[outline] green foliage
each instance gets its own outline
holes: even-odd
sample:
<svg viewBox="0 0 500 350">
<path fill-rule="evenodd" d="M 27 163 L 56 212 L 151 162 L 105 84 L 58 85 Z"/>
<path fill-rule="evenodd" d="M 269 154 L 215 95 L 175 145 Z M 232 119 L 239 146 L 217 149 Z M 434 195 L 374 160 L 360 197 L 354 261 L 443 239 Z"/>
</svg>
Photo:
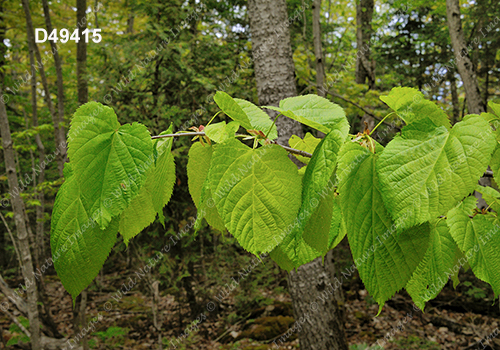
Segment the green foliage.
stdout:
<svg viewBox="0 0 500 350">
<path fill-rule="evenodd" d="M 496 295 L 500 290 L 500 280 L 495 272 L 500 264 L 497 252 L 500 248 L 497 213 L 500 208 L 500 193 L 493 189 L 478 186 L 477 182 L 489 165 L 497 162 L 491 157 L 498 144 L 490 122 L 494 125 L 496 117 L 469 115 L 451 128 L 445 113 L 433 103 L 422 99 L 421 93 L 411 88 L 397 88 L 382 99 L 408 124 L 385 148 L 372 138 L 369 131 L 355 135 L 348 135 L 349 126 L 342 108 L 314 94 L 281 100 L 280 107 L 268 107 L 327 134 L 322 140 L 309 134 L 303 139 L 291 137 L 291 146 L 312 153 L 312 159 L 300 158 L 308 164 L 300 173 L 283 148 L 269 141 L 277 136 L 274 124 L 260 108 L 246 101 L 233 98 L 220 91 L 213 97 L 223 112 L 234 120 L 227 124 L 223 122 L 207 125 L 204 136 L 189 149 L 187 168 L 189 192 L 198 211 L 195 228 L 199 230 L 203 217 L 213 227 L 222 231 L 227 229 L 244 249 L 262 258 L 268 255 L 283 269 L 291 270 L 327 253 L 347 235 L 356 266 L 367 290 L 380 307 L 398 291 L 405 287 L 417 305 L 423 309 L 426 302 L 437 296 L 450 277 L 458 284 L 458 269 L 468 262 L 477 277 L 491 284 Z M 66 179 L 57 196 L 52 223 L 52 246 L 56 270 L 66 288 L 74 298 L 97 275 L 120 231 L 126 243 L 155 219 L 157 214 L 163 223 L 163 206 L 169 201 L 175 179 L 172 138 L 151 141 L 149 132 L 138 123 L 120 126 L 113 111 L 96 103 L 89 103 L 78 110 L 72 121 L 69 140 L 71 162 L 65 168 Z M 493 212 L 477 210 L 475 197 L 468 196 L 475 190 L 481 193 Z M 252 148 L 239 140 L 236 132 L 241 124 L 249 133 L 243 136 L 244 140 L 253 140 Z M 127 174 L 139 172 L 133 184 L 127 181 Z M 96 161 L 86 155 L 101 149 Z"/>
<path fill-rule="evenodd" d="M 322 132 L 327 133 L 334 129 L 340 130 L 345 135 L 349 130 L 349 125 L 345 117 L 345 113 L 341 107 L 327 100 L 316 95 L 305 95 L 285 99 L 280 101 L 279 108 L 268 106 L 266 108 L 275 110 L 288 117 Z"/>
<path fill-rule="evenodd" d="M 30 339 L 21 329 L 19 326 L 14 323 L 12 323 L 9 328 L 9 332 L 13 334 L 13 335 L 6 344 L 6 346 L 10 346 L 17 345 L 19 342 L 24 343 L 29 343 Z M 26 328 L 24 329 L 29 329 L 29 320 L 22 316 L 19 316 L 18 321 Z"/>
<path fill-rule="evenodd" d="M 234 235 L 243 248 L 255 254 L 270 252 L 279 242 L 273 236 L 293 223 L 300 205 L 301 184 L 297 169 L 288 157 L 286 151 L 277 145 L 269 145 L 257 149 L 253 149 L 236 140 L 232 139 L 216 146 L 214 152 L 208 177 L 210 181 L 210 188 L 218 211 L 230 233 Z"/>
<path fill-rule="evenodd" d="M 429 246 L 425 255 L 413 275 L 411 279 L 406 286 L 406 289 L 412 298 L 415 304 L 423 311 L 426 302 L 435 298 L 446 284 L 448 280 L 448 276 L 452 276 L 458 285 L 457 275 L 460 268 L 459 259 L 463 257 L 455 242 L 450 234 L 449 229 L 445 219 L 431 224 L 430 239 Z"/>
<path fill-rule="evenodd" d="M 436 218 L 444 214 L 475 189 L 477 182 L 489 164 L 495 144 L 494 137 L 490 126 L 481 116 L 469 115 L 462 121 L 456 124 L 450 132 L 444 125 L 437 127 L 424 119 L 414 122 L 403 128 L 401 135 L 394 138 L 387 146 L 381 156 L 377 165 L 377 169 L 381 182 L 381 190 L 384 201 L 392 217 L 397 221 L 401 221 L 401 228 L 408 228 Z"/>
<path fill-rule="evenodd" d="M 348 141 L 342 149 L 339 164 L 339 169 L 343 169 L 339 176 L 339 184 L 340 204 L 346 225 L 350 247 L 358 270 L 367 290 L 379 304 L 381 308 L 385 302 L 406 285 L 423 256 L 428 244 L 429 229 L 427 224 L 413 227 L 400 233 L 396 232 L 401 225 L 392 221 L 389 214 L 385 208 L 375 167 L 378 156 L 359 144 Z M 381 145 L 377 151 L 383 154 Z"/>
</svg>

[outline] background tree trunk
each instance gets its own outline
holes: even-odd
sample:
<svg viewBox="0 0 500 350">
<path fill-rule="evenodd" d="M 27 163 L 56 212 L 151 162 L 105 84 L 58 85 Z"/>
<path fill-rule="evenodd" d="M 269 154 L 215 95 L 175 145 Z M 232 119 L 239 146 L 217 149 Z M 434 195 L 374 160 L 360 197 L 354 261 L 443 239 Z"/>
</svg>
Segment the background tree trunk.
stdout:
<svg viewBox="0 0 500 350">
<path fill-rule="evenodd" d="M 374 67 L 372 67 L 370 56 L 370 42 L 372 34 L 372 29 L 371 25 L 374 8 L 374 0 L 358 0 L 356 3 L 356 18 L 357 24 L 356 39 L 358 54 L 356 62 L 356 83 L 361 84 L 365 84 L 366 80 L 368 80 L 369 89 L 373 89 L 375 85 L 375 80 Z"/>
<path fill-rule="evenodd" d="M 288 19 L 285 0 L 266 1 L 262 0 L 248 0 L 248 10 L 251 30 L 252 50 L 259 102 L 260 105 L 269 105 L 278 106 L 280 100 L 288 97 L 297 96 L 295 81 L 295 73 L 288 27 L 284 24 Z M 287 145 L 292 134 L 303 135 L 300 123 L 282 116 L 276 122 L 278 130 L 278 142 Z M 267 110 L 273 120 L 278 112 Z"/>
<path fill-rule="evenodd" d="M 40 327 L 37 302 L 37 287 L 34 278 L 33 264 L 30 249 L 28 234 L 25 219 L 25 210 L 23 201 L 19 195 L 12 195 L 11 200 L 17 232 L 17 242 L 22 262 L 21 270 L 25 281 L 28 309 L 28 319 L 30 324 L 31 342 L 31 346 L 33 350 L 37 350 L 41 349 L 40 334 Z M 0 128 L 6 169 L 9 187 L 10 191 L 17 192 L 19 183 L 16 171 L 16 167 L 13 146 L 6 108 L 4 103 L 0 103 Z M 0 83 L 0 97 L 3 93 L 3 80 Z M 0 42 L 3 43 L 3 38 L 1 38 Z"/>
<path fill-rule="evenodd" d="M 286 2 L 282 0 L 249 0 L 248 7 L 252 40 L 252 48 L 259 101 L 261 105 L 277 105 L 281 99 L 297 95 L 294 74 L 294 67 L 288 27 L 284 24 L 287 20 Z M 293 300 L 295 319 L 299 320 L 303 317 L 309 317 L 310 322 L 303 323 L 303 330 L 298 333 L 301 349 L 306 350 L 325 349 L 334 350 L 338 349 L 347 350 L 347 344 L 344 328 L 342 293 L 341 289 L 317 309 L 311 310 L 311 301 L 320 302 L 321 286 L 326 287 L 327 283 L 333 281 L 334 267 L 330 252 L 323 266 L 322 257 L 302 266 L 295 272 L 291 272 L 289 276 L 289 290 Z M 286 144 L 292 134 L 303 135 L 302 128 L 299 123 L 282 116 L 277 122 L 279 143 Z M 275 117 L 276 113 L 270 113 L 271 118 Z"/>
<path fill-rule="evenodd" d="M 38 47 L 35 42 L 33 24 L 29 7 L 29 0 L 22 0 L 22 3 L 25 14 L 27 27 L 27 34 L 28 40 L 34 51 L 37 62 L 36 68 L 40 68 L 40 75 L 45 95 L 45 100 L 54 124 L 54 135 L 56 146 L 57 148 L 64 140 L 65 142 L 64 132 L 61 132 L 58 116 L 56 114 L 53 106 L 43 63 Z M 62 177 L 63 173 L 64 162 L 66 151 L 64 149 L 56 154 L 56 159 L 58 166 L 59 175 Z"/>
<path fill-rule="evenodd" d="M 87 52 L 87 44 L 85 41 L 85 36 L 81 33 L 88 28 L 87 27 L 86 11 L 87 7 L 86 0 L 76 0 L 77 12 L 77 25 L 80 35 L 80 39 L 77 45 L 77 77 L 78 99 L 79 106 L 88 102 L 88 85 L 86 68 Z M 85 326 L 86 322 L 86 315 L 87 289 L 84 289 L 80 295 L 77 298 L 73 312 L 73 326 L 75 334 L 80 333 L 80 326 Z M 83 347 L 84 350 L 89 350 L 87 335 L 85 334 L 80 343 Z"/>
<path fill-rule="evenodd" d="M 322 45 L 322 40 L 320 23 L 321 5 L 321 0 L 314 0 L 313 5 L 313 37 L 315 57 L 316 67 L 316 78 L 317 94 L 322 97 L 325 97 L 326 92 L 323 86 L 324 84 L 325 70 L 324 65 Z"/>
<path fill-rule="evenodd" d="M 58 110 L 58 117 L 59 123 L 64 122 L 64 94 L 63 77 L 61 60 L 58 52 L 56 43 L 52 41 L 49 41 L 51 46 L 53 56 L 55 65 L 57 80 L 57 88 Z M 50 12 L 48 2 L 47 0 L 42 0 L 44 15 L 47 31 L 49 33 L 51 33 L 53 29 L 50 16 Z M 59 127 L 60 140 L 65 140 L 65 131 L 63 126 Z M 66 162 L 66 154 L 65 149 L 63 156 Z"/>
<path fill-rule="evenodd" d="M 475 68 L 469 56 L 467 47 L 462 27 L 459 0 L 446 0 L 447 18 L 449 31 L 453 50 L 455 54 L 455 62 L 457 66 L 457 70 L 461 77 L 463 82 L 467 100 L 468 113 L 480 114 L 486 110 L 481 97 L 476 74 Z"/>
</svg>

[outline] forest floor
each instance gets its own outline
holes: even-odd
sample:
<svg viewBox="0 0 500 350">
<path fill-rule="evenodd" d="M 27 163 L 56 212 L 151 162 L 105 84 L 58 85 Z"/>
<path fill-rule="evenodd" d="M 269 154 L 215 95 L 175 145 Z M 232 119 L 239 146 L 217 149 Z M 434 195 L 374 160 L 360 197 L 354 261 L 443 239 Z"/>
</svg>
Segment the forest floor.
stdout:
<svg viewBox="0 0 500 350">
<path fill-rule="evenodd" d="M 220 294 L 223 290 L 217 282 L 204 281 L 203 285 L 195 281 L 194 290 L 196 295 L 213 296 L 204 300 L 197 300 L 193 314 L 185 298 L 175 297 L 160 288 L 157 319 L 161 332 L 154 326 L 153 306 L 153 294 L 145 281 L 134 285 L 137 274 L 120 269 L 98 277 L 88 293 L 87 318 L 93 330 L 89 340 L 90 347 L 94 349 L 158 349 L 160 333 L 164 349 L 233 349 L 250 350 L 277 349 L 273 342 L 293 327 L 294 322 L 291 301 L 286 289 L 269 286 L 257 286 L 259 296 L 257 304 L 244 299 L 248 291 L 237 286 L 227 294 Z M 398 293 L 384 307 L 380 315 L 376 317 L 378 306 L 368 294 L 356 272 L 342 284 L 346 304 L 346 330 L 351 350 L 376 349 L 377 343 L 385 349 L 500 349 L 499 308 L 487 286 L 473 277 L 471 273 L 462 272 L 460 276 L 461 282 L 455 291 L 449 283 L 436 299 L 428 304 L 424 313 L 414 308 L 410 297 L 404 292 Z M 72 300 L 55 275 L 46 275 L 45 281 L 52 304 L 51 309 L 60 333 L 73 339 L 72 323 Z M 10 339 L 12 344 L 19 336 L 19 331 L 4 314 L 0 314 L 0 322 L 3 332 L 3 348 Z M 281 349 L 298 349 L 297 331 L 292 331 L 285 344 L 277 342 Z M 339 256 L 339 270 L 352 264 L 346 256 Z M 116 293 L 124 285 L 131 285 L 130 291 L 124 296 Z M 11 286 L 18 284 L 20 280 L 11 279 L 7 281 Z"/>
</svg>

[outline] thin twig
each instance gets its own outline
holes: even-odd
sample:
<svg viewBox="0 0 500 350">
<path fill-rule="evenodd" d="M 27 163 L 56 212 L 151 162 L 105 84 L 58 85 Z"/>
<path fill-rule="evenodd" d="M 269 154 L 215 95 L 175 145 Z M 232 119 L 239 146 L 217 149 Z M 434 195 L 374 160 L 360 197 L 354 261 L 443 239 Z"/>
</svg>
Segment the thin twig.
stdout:
<svg viewBox="0 0 500 350">
<path fill-rule="evenodd" d="M 7 310 L 2 310 L 6 315 L 10 317 L 13 322 L 27 335 L 25 336 L 31 337 L 31 333 L 27 330 L 17 318 Z"/>
<path fill-rule="evenodd" d="M 162 135 L 152 136 L 152 139 L 167 138 L 171 137 L 190 136 L 205 136 L 205 133 L 203 132 L 185 132 L 187 133 L 170 134 L 166 134 Z"/>
<path fill-rule="evenodd" d="M 191 132 L 187 133 L 169 134 L 154 136 L 152 136 L 152 139 L 165 138 L 171 137 L 192 136 L 206 136 L 205 132 Z M 299 155 L 304 157 L 311 158 L 313 154 L 304 151 L 295 149 L 284 145 L 279 144 L 275 141 L 272 143 L 280 146 L 290 153 L 293 154 Z"/>
<path fill-rule="evenodd" d="M 14 238 L 6 220 L 2 213 L 0 211 L 0 217 L 2 220 L 5 226 L 12 241 L 12 243 L 14 247 L 18 261 L 21 267 L 23 266 L 19 251 L 15 242 Z"/>
</svg>

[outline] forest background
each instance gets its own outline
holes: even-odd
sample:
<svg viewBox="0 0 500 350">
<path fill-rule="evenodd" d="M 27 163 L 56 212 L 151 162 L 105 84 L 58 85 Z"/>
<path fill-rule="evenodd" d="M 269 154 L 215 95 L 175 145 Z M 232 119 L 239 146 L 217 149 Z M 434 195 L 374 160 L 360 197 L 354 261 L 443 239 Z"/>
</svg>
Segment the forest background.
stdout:
<svg viewBox="0 0 500 350">
<path fill-rule="evenodd" d="M 261 105 L 254 71 L 257 53 L 252 51 L 252 32 L 247 1 L 148 0 L 94 1 L 1 1 L 0 6 L 0 98 L 10 127 L 19 186 L 9 187 L 5 154 L 0 151 L 0 332 L 1 348 L 29 348 L 30 327 L 27 310 L 34 306 L 40 312 L 41 342 L 47 348 L 94 348 L 265 349 L 280 346 L 297 347 L 302 331 L 300 319 L 294 317 L 288 275 L 270 260 L 259 261 L 241 248 L 229 234 L 222 234 L 205 226 L 195 235 L 192 226 L 197 213 L 188 191 L 186 169 L 189 138 L 175 139 L 173 149 L 176 165 L 176 183 L 170 204 L 165 209 L 165 228 L 157 221 L 132 240 L 128 247 L 119 239 L 99 276 L 73 307 L 70 295 L 63 288 L 52 266 L 49 239 L 51 214 L 56 192 L 63 182 L 64 143 L 71 116 L 82 103 L 95 100 L 113 108 L 121 123 L 141 122 L 155 136 L 172 125 L 176 131 L 206 124 L 219 109 L 212 99 L 217 90 Z M 467 114 L 485 111 L 488 101 L 500 103 L 500 9 L 496 0 L 462 1 L 349 1 L 271 0 L 253 2 L 253 18 L 268 15 L 258 8 L 287 9 L 284 19 L 277 23 L 267 46 L 257 55 L 274 56 L 283 37 L 290 36 L 297 93 L 322 95 L 344 108 L 353 133 L 373 128 L 391 110 L 378 98 L 397 86 L 416 87 L 443 109 L 455 124 Z M 366 291 L 357 274 L 345 239 L 333 252 L 336 267 L 331 282 L 343 286 L 341 321 L 351 349 L 373 348 L 378 344 L 390 349 L 431 349 L 500 348 L 498 322 L 499 311 L 490 288 L 463 270 L 460 284 L 455 290 L 451 282 L 423 313 L 416 309 L 405 292 L 396 295 L 376 318 L 378 306 Z M 33 28 L 67 28 L 71 34 L 75 28 L 101 29 L 101 42 L 34 43 Z M 402 126 L 394 117 L 379 127 L 376 137 L 384 145 Z M 24 279 L 20 262 L 26 253 L 31 256 L 33 279 Z M 459 30 L 449 11 L 454 6 L 460 10 L 462 38 L 449 34 Z M 25 207 L 25 217 L 15 217 L 15 197 Z M 37 284 L 37 294 L 29 298 L 31 284 Z M 19 230 L 19 221 L 24 222 L 25 231 Z"/>
</svg>

